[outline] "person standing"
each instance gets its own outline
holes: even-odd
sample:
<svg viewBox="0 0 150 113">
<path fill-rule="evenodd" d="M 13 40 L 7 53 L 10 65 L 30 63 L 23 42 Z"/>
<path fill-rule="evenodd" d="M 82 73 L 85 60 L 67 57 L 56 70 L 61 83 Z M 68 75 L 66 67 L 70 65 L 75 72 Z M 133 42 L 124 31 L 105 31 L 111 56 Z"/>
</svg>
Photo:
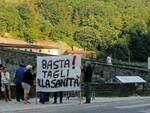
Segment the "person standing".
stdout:
<svg viewBox="0 0 150 113">
<path fill-rule="evenodd" d="M 108 55 L 110 56 L 107 56 L 106 62 L 108 65 L 112 65 L 112 54 Z"/>
<path fill-rule="evenodd" d="M 6 67 L 3 67 L 3 70 L 1 74 L 1 78 L 2 84 L 4 88 L 4 94 L 6 103 L 7 101 L 11 101 L 11 95 L 10 82 L 10 74 L 7 70 Z"/>
<path fill-rule="evenodd" d="M 87 61 L 85 66 L 84 66 L 82 70 L 84 73 L 84 89 L 86 100 L 85 104 L 86 103 L 91 103 L 91 85 L 93 70 L 91 64 L 89 61 Z"/>
<path fill-rule="evenodd" d="M 57 98 L 59 93 L 60 99 L 60 103 L 62 103 L 63 96 L 63 92 L 61 91 L 59 92 L 54 92 L 54 100 L 53 104 L 56 104 L 57 102 Z"/>
<path fill-rule="evenodd" d="M 20 63 L 19 68 L 16 69 L 15 76 L 16 90 L 16 98 L 17 102 L 20 102 L 20 99 L 24 100 L 23 95 L 23 90 L 22 85 L 23 77 L 25 72 L 25 68 L 23 64 L 21 64 Z"/>
<path fill-rule="evenodd" d="M 29 99 L 29 95 L 30 89 L 33 84 L 33 77 L 34 77 L 31 71 L 32 71 L 32 66 L 31 65 L 27 65 L 26 67 L 26 71 L 25 71 L 23 79 L 22 86 L 24 90 L 24 104 L 26 104 L 31 103 L 27 100 Z"/>
<path fill-rule="evenodd" d="M 39 92 L 40 96 L 40 98 L 39 102 L 42 104 L 46 103 L 44 102 L 49 102 L 49 92 Z"/>
</svg>

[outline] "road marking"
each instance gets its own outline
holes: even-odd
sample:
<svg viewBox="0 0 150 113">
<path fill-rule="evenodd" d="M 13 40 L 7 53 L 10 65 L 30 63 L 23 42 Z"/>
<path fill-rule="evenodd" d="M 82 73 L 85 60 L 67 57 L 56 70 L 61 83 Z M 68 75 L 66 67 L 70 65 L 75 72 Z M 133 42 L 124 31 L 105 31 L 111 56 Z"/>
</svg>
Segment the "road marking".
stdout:
<svg viewBox="0 0 150 113">
<path fill-rule="evenodd" d="M 129 109 L 134 108 L 143 107 L 150 106 L 150 103 L 147 103 L 143 104 L 137 104 L 133 105 L 121 106 L 116 107 L 114 108 L 123 109 Z M 150 112 L 149 111 L 149 113 L 150 113 Z"/>
<path fill-rule="evenodd" d="M 19 113 L 25 113 L 26 110 L 26 112 L 39 113 L 40 109 L 42 112 L 43 113 L 52 113 L 57 111 L 58 112 L 59 112 L 65 109 L 65 111 L 77 110 L 81 110 L 81 108 L 84 109 L 98 108 L 106 105 L 99 104 L 101 105 L 86 104 L 80 104 L 82 105 L 78 104 L 71 104 L 73 105 L 69 104 L 71 105 L 67 104 L 65 105 L 61 104 L 57 104 L 54 106 L 47 106 L 39 108 L 22 109 L 18 110 L 20 109 L 16 110 L 9 111 L 11 110 L 8 111 L 5 111 L 5 113 L 10 113 L 14 112 Z M 3 111 L 2 113 L 4 113 Z M 1 113 L 1 110 L 0 112 Z"/>
<path fill-rule="evenodd" d="M 139 112 L 146 113 L 150 113 L 150 109 L 142 111 Z"/>
</svg>

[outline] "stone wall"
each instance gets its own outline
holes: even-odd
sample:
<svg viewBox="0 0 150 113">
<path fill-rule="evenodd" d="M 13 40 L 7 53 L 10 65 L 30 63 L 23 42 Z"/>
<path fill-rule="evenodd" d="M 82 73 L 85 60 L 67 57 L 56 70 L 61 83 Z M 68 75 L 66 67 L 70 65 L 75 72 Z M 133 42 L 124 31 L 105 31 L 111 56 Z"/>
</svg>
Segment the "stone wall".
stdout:
<svg viewBox="0 0 150 113">
<path fill-rule="evenodd" d="M 25 52 L 16 50 L 12 50 L 8 49 L 0 48 L 0 59 L 3 65 L 6 66 L 11 75 L 11 79 L 13 82 L 15 75 L 15 71 L 18 67 L 20 63 L 24 63 L 22 64 L 27 65 L 29 64 L 35 67 L 36 67 L 36 56 L 40 56 L 45 55 L 47 54 L 35 53 Z"/>
<path fill-rule="evenodd" d="M 150 72 L 149 70 L 145 68 L 141 68 L 133 66 L 115 65 L 106 65 L 106 64 L 95 61 L 91 61 L 93 65 L 95 65 L 93 77 L 93 82 L 104 83 L 112 83 L 114 80 L 115 76 L 140 76 L 146 80 L 148 82 L 150 82 Z M 36 66 L 36 56 L 41 56 L 46 54 L 41 54 L 26 52 L 19 51 L 6 49 L 0 48 L 0 58 L 2 62 L 8 69 L 11 74 L 11 75 L 13 79 L 14 75 L 16 69 L 20 63 L 24 63 L 26 65 L 30 64 L 34 66 Z M 82 60 L 82 64 L 83 64 L 88 60 L 83 59 Z"/>
<path fill-rule="evenodd" d="M 115 90 L 120 89 L 120 85 L 115 85 L 113 84 L 115 80 L 115 76 L 140 76 L 147 81 L 146 86 L 149 87 L 150 79 L 150 72 L 149 70 L 145 68 L 141 68 L 133 66 L 115 65 L 109 66 L 111 65 L 106 65 L 106 64 L 95 61 L 91 61 L 93 66 L 94 64 L 95 66 L 94 71 L 92 79 L 93 83 L 100 84 L 102 85 L 97 85 L 96 86 L 96 87 L 100 86 L 98 87 L 100 88 L 95 88 L 95 90 L 101 89 L 101 92 L 103 92 L 102 89 L 106 89 L 101 87 L 106 86 L 102 84 L 107 84 L 108 89 L 107 87 L 107 92 L 113 92 L 111 91 L 112 89 Z M 16 69 L 20 63 L 24 63 L 25 65 L 30 64 L 34 66 L 36 66 L 36 57 L 37 55 L 41 56 L 46 54 L 40 54 L 34 53 L 24 52 L 13 50 L 9 50 L 1 48 L 0 49 L 0 58 L 3 64 L 8 67 L 8 69 L 11 74 L 12 82 L 14 78 L 14 74 Z M 82 59 L 82 64 L 83 64 L 88 60 Z M 113 85 L 116 88 L 112 88 Z M 99 92 L 98 90 L 97 92 Z M 115 92 L 117 91 L 113 91 Z M 15 95 L 14 93 L 13 95 Z"/>
<path fill-rule="evenodd" d="M 149 70 L 145 68 L 141 68 L 133 66 L 129 66 L 117 65 L 108 65 L 101 63 L 97 63 L 95 66 L 94 70 L 93 79 L 94 82 L 101 82 L 110 83 L 115 82 L 115 76 L 139 76 L 146 80 L 149 84 L 150 82 L 150 72 Z"/>
</svg>

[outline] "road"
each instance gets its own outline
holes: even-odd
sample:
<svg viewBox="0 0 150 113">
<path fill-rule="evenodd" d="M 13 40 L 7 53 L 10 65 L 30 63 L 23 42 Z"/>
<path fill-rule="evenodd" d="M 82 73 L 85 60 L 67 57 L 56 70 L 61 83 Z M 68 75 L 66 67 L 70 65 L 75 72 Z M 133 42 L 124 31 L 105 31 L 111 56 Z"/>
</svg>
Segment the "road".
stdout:
<svg viewBox="0 0 150 113">
<path fill-rule="evenodd" d="M 144 99 L 142 100 L 131 100 L 125 101 L 113 102 L 107 103 L 109 102 L 104 103 L 100 103 L 100 102 L 90 104 L 86 104 L 78 105 L 80 104 L 72 105 L 68 105 L 70 104 L 65 105 L 57 104 L 52 106 L 41 108 L 31 109 L 18 111 L 8 112 L 4 112 L 7 113 L 150 113 L 150 99 Z"/>
</svg>

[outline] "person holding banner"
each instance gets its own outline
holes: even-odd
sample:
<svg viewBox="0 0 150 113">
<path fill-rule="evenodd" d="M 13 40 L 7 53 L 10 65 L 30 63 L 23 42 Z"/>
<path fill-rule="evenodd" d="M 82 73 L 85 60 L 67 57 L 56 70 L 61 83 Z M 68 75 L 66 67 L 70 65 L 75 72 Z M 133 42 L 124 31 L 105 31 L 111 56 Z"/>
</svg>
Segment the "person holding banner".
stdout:
<svg viewBox="0 0 150 113">
<path fill-rule="evenodd" d="M 45 104 L 45 102 L 49 102 L 49 92 L 39 92 L 40 100 L 38 101 L 42 104 Z"/>
<path fill-rule="evenodd" d="M 36 86 L 36 92 L 53 92 L 54 96 L 54 104 L 57 103 L 57 98 L 59 94 L 60 97 L 60 103 L 62 103 L 63 99 L 63 92 L 68 91 L 80 91 L 80 83 L 81 67 L 80 69 L 81 63 L 81 56 L 79 55 L 61 55 L 59 56 L 38 56 L 37 59 L 37 69 Z"/>
<path fill-rule="evenodd" d="M 53 104 L 56 104 L 57 102 L 57 97 L 59 93 L 60 99 L 60 103 L 62 103 L 63 96 L 63 92 L 59 91 L 61 92 L 54 92 L 54 100 Z"/>
<path fill-rule="evenodd" d="M 85 65 L 83 70 L 82 70 L 84 73 L 84 93 L 85 91 L 86 102 L 84 103 L 91 103 L 91 82 L 93 71 L 94 66 L 93 69 L 91 65 L 91 64 L 88 60 Z"/>
</svg>

